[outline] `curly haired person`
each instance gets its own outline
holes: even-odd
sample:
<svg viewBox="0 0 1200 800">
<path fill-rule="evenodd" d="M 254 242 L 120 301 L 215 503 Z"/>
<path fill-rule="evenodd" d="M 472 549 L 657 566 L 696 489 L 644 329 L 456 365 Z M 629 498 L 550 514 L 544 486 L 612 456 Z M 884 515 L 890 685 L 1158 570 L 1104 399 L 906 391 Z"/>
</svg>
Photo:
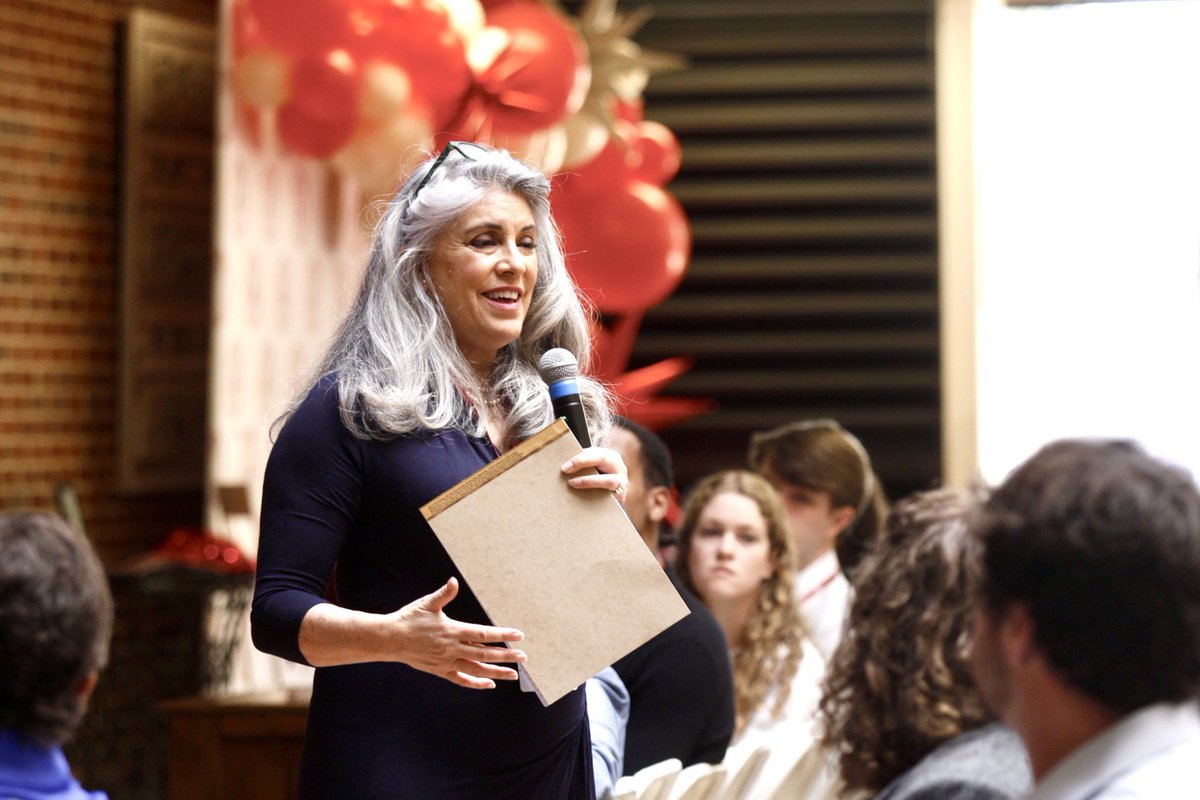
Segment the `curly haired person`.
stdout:
<svg viewBox="0 0 1200 800">
<path fill-rule="evenodd" d="M 830 665 L 819 712 L 825 726 L 822 742 L 835 753 L 845 790 L 888 800 L 1007 800 L 1025 796 L 1031 784 L 1028 762 L 1019 739 L 1011 730 L 994 722 L 970 674 L 969 637 L 972 621 L 972 586 L 978 570 L 975 551 L 965 525 L 969 499 L 954 490 L 946 489 L 914 494 L 895 504 L 875 549 L 863 561 L 845 636 Z"/>
<path fill-rule="evenodd" d="M 781 782 L 800 755 L 810 750 L 814 743 L 813 721 L 825 666 L 819 651 L 808 637 L 793 596 L 794 564 L 784 511 L 776 492 L 764 478 L 749 471 L 731 470 L 709 476 L 698 483 L 686 499 L 678 532 L 677 570 L 685 585 L 705 602 L 724 632 L 733 663 L 736 724 L 727 761 L 738 761 L 759 745 L 770 745 L 772 752 L 755 786 L 764 790 Z"/>
</svg>

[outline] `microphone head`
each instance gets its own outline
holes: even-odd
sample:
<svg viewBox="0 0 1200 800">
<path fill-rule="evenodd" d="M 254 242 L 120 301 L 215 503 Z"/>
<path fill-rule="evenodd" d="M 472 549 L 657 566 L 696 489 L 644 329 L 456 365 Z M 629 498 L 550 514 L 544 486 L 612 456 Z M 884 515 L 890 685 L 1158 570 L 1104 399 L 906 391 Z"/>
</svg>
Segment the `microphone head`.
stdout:
<svg viewBox="0 0 1200 800">
<path fill-rule="evenodd" d="M 571 352 L 563 348 L 552 348 L 543 355 L 539 362 L 539 372 L 543 381 L 549 385 L 561 380 L 578 378 L 579 368 L 577 360 Z"/>
</svg>

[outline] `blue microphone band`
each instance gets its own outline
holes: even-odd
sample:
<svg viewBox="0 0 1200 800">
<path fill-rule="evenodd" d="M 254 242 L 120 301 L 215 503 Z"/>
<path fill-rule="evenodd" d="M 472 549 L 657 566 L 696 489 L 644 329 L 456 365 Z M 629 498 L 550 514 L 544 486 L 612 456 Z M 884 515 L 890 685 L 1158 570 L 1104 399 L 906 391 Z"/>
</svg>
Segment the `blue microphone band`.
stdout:
<svg viewBox="0 0 1200 800">
<path fill-rule="evenodd" d="M 568 395 L 579 395 L 580 391 L 576 380 L 572 378 L 558 380 L 548 385 L 548 389 L 552 400 L 556 400 Z"/>
</svg>

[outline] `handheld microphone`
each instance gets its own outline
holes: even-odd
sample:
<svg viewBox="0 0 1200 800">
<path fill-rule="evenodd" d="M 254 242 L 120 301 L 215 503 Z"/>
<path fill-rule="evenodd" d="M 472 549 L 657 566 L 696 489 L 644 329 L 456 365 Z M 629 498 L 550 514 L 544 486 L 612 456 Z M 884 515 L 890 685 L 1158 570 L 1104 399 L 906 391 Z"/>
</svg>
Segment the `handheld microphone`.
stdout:
<svg viewBox="0 0 1200 800">
<path fill-rule="evenodd" d="M 553 411 L 556 417 L 562 417 L 582 447 L 586 448 L 591 446 L 584 410 L 579 391 L 578 382 L 579 369 L 577 359 L 565 348 L 554 348 L 547 351 L 539 360 L 539 373 L 549 389 Z"/>
</svg>

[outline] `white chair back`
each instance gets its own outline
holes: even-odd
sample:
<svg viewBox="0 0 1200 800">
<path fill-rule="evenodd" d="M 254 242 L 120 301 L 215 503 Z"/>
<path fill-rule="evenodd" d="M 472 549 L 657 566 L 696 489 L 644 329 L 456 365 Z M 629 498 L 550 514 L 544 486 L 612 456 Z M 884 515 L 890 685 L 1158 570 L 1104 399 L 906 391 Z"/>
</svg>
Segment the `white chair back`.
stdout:
<svg viewBox="0 0 1200 800">
<path fill-rule="evenodd" d="M 637 800 L 670 800 L 670 791 L 682 768 L 682 762 L 675 757 L 645 767 L 632 775 L 623 776 L 619 779 L 615 788 L 614 796 L 620 798 L 632 790 Z"/>
<path fill-rule="evenodd" d="M 718 800 L 726 777 L 726 768 L 722 765 L 698 763 L 683 769 L 676 780 L 670 795 L 670 800 Z"/>
<path fill-rule="evenodd" d="M 770 800 L 832 800 L 836 798 L 839 782 L 828 751 L 818 746 L 812 746 L 800 755 L 791 769 L 783 780 L 769 796 Z"/>
<path fill-rule="evenodd" d="M 751 751 L 739 764 L 734 764 L 727 758 L 725 765 L 730 772 L 729 779 L 721 796 L 721 800 L 750 800 L 752 788 L 761 772 L 770 754 L 769 746 L 763 745 Z"/>
</svg>

